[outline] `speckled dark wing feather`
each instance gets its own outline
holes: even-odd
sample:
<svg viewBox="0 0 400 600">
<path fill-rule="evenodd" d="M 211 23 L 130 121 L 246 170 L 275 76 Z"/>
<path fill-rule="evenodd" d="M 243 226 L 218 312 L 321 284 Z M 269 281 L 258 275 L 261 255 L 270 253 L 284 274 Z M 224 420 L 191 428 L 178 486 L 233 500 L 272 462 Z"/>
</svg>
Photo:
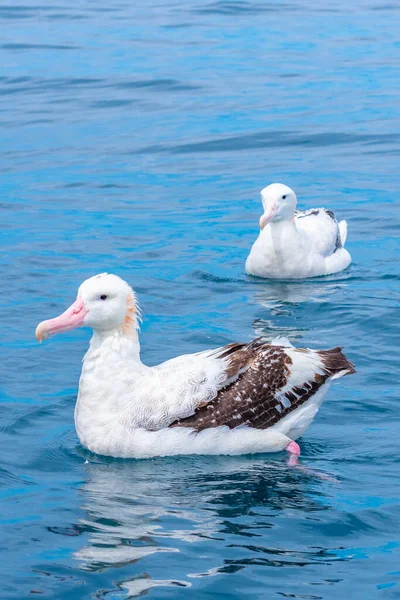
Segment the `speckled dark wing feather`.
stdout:
<svg viewBox="0 0 400 600">
<path fill-rule="evenodd" d="M 334 252 L 339 249 L 342 248 L 342 244 L 340 231 L 338 222 L 333 211 L 323 208 L 318 208 L 314 209 L 311 209 L 303 211 L 298 211 L 300 210 L 295 211 L 295 218 L 300 219 L 305 218 L 311 216 L 318 216 L 320 213 L 325 214 L 335 223 L 336 227 L 336 238 Z"/>
<path fill-rule="evenodd" d="M 237 379 L 221 390 L 211 402 L 198 408 L 192 416 L 174 422 L 171 426 L 192 427 L 199 431 L 205 429 L 224 425 L 233 428 L 243 424 L 259 429 L 265 429 L 271 426 L 303 404 L 321 387 L 329 377 L 345 369 L 350 373 L 354 372 L 353 366 L 342 353 L 340 348 L 317 352 L 324 366 L 322 374 L 316 373 L 312 381 L 307 381 L 283 393 L 281 391 L 288 382 L 292 360 L 283 347 L 269 345 L 257 340 L 251 344 L 232 344 L 224 348 L 219 356 L 231 358 L 231 363 L 249 366 Z M 305 349 L 299 349 L 295 352 L 311 352 Z"/>
<path fill-rule="evenodd" d="M 295 211 L 295 217 L 298 218 L 302 218 L 313 215 L 315 216 L 322 212 L 326 213 L 333 221 L 337 222 L 336 218 L 332 210 L 321 208 L 317 208 L 315 209 L 311 209 L 302 211 L 298 210 Z"/>
</svg>

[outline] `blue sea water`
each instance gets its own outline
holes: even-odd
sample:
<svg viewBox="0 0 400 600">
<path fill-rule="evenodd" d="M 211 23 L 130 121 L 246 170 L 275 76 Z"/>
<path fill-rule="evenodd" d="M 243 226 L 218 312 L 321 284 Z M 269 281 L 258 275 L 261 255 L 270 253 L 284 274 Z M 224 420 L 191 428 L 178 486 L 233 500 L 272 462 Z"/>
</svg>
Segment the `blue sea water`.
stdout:
<svg viewBox="0 0 400 600">
<path fill-rule="evenodd" d="M 33 598 L 124 600 L 146 595 L 152 599 L 275 598 L 374 600 L 400 598 L 399 363 L 399 292 L 400 4 L 386 0 L 324 1 L 319 2 L 242 0 L 128 1 L 4 0 L 0 3 L 1 257 L 1 409 L 0 413 L 1 599 Z M 139 295 L 144 315 L 141 340 L 143 360 L 151 365 L 170 357 L 260 335 L 286 334 L 294 344 L 319 348 L 343 345 L 358 374 L 340 380 L 331 391 L 314 424 L 300 440 L 302 455 L 299 467 L 289 467 L 284 454 L 235 457 L 186 457 L 140 461 L 111 460 L 89 454 L 78 443 L 72 417 L 82 359 L 91 333 L 79 329 L 37 346 L 34 333 L 37 322 L 60 313 L 71 303 L 82 280 L 104 270 L 126 277 Z M 348 221 L 352 267 L 339 275 L 300 282 L 269 282 L 244 276 L 244 261 L 258 230 L 261 188 L 277 180 L 294 187 L 302 207 L 326 206 Z"/>
</svg>

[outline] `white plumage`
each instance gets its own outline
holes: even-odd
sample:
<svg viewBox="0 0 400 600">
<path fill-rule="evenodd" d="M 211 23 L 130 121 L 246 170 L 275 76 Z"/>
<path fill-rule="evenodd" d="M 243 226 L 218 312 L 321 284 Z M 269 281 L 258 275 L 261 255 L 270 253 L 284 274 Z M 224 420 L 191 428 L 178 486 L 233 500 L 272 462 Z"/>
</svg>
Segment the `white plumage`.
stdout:
<svg viewBox="0 0 400 600">
<path fill-rule="evenodd" d="M 86 280 L 78 290 L 78 297 L 72 306 L 60 316 L 41 323 L 35 332 L 39 342 L 50 335 L 82 325 L 90 326 L 94 330 L 89 349 L 84 358 L 75 413 L 76 430 L 81 443 L 93 452 L 109 456 L 143 458 L 161 455 L 192 454 L 233 454 L 280 451 L 288 447 L 293 440 L 304 432 L 315 415 L 332 379 L 353 372 L 353 368 L 338 348 L 327 351 L 297 350 L 283 337 L 269 345 L 259 340 L 246 344 L 231 344 L 222 348 L 177 357 L 154 367 L 148 367 L 141 362 L 138 335 L 138 320 L 139 310 L 134 292 L 128 284 L 115 275 L 102 274 Z"/>
<path fill-rule="evenodd" d="M 297 198 L 293 190 L 282 184 L 272 184 L 262 190 L 261 194 L 264 212 L 260 220 L 261 233 L 253 245 L 246 262 L 246 272 L 254 276 L 277 279 L 299 279 L 336 273 L 348 267 L 352 257 L 344 247 L 347 235 L 347 224 L 345 220 L 338 223 L 333 213 L 323 208 L 312 209 L 307 211 L 296 211 Z"/>
</svg>

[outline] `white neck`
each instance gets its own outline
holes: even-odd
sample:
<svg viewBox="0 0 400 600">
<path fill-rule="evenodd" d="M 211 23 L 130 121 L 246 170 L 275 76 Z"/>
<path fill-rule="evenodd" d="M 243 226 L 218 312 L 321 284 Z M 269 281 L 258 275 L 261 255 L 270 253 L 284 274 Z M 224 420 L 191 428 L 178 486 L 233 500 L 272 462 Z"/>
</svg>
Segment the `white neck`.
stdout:
<svg viewBox="0 0 400 600">
<path fill-rule="evenodd" d="M 287 219 L 280 219 L 271 221 L 261 233 L 261 238 L 265 240 L 268 244 L 272 244 L 276 252 L 284 252 L 288 244 L 290 248 L 295 241 L 298 231 L 295 224 L 294 218 Z"/>
<path fill-rule="evenodd" d="M 134 398 L 134 390 L 141 382 L 147 369 L 141 361 L 137 330 L 132 327 L 127 331 L 119 330 L 94 332 L 89 348 L 84 358 L 80 380 L 78 397 L 75 409 L 75 422 L 78 436 L 83 444 L 93 451 L 108 455 L 108 445 L 113 441 L 126 439 L 131 427 L 135 423 L 134 418 L 136 410 L 134 402 L 130 405 L 126 396 Z"/>
<path fill-rule="evenodd" d="M 271 228 L 275 230 L 280 230 L 286 228 L 295 229 L 297 232 L 297 229 L 295 223 L 294 215 L 291 216 L 291 217 L 275 219 L 270 222 Z"/>
<path fill-rule="evenodd" d="M 90 343 L 89 349 L 84 358 L 84 363 L 88 359 L 101 357 L 101 360 L 117 359 L 128 360 L 133 360 L 140 363 L 140 346 L 137 329 L 132 327 L 128 332 L 122 330 L 100 331 L 94 331 Z"/>
<path fill-rule="evenodd" d="M 270 222 L 262 231 L 260 235 L 260 242 L 262 250 L 262 265 L 268 264 L 272 272 L 279 273 L 284 276 L 290 276 L 291 272 L 292 266 L 303 260 L 303 241 L 297 229 L 293 218 L 281 219 Z"/>
</svg>

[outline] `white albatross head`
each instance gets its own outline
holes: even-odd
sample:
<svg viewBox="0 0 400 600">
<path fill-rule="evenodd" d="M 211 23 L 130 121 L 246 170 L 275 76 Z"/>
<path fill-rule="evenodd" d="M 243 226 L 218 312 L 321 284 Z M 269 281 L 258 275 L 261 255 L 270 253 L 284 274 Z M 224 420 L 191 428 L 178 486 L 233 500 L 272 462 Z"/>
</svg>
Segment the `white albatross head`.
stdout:
<svg viewBox="0 0 400 600">
<path fill-rule="evenodd" d="M 295 192 L 285 184 L 275 183 L 264 188 L 261 192 L 261 196 L 264 212 L 260 219 L 260 230 L 264 229 L 267 224 L 272 221 L 283 220 L 289 220 L 292 218 L 296 208 L 297 202 L 297 198 Z"/>
<path fill-rule="evenodd" d="M 76 300 L 66 311 L 57 317 L 41 322 L 36 329 L 36 338 L 40 342 L 55 334 L 63 332 L 82 326 L 88 326 L 97 332 L 104 332 L 119 331 L 129 337 L 137 333 L 140 311 L 135 294 L 130 286 L 118 276 L 111 274 L 103 273 L 85 280 L 79 288 Z"/>
</svg>

